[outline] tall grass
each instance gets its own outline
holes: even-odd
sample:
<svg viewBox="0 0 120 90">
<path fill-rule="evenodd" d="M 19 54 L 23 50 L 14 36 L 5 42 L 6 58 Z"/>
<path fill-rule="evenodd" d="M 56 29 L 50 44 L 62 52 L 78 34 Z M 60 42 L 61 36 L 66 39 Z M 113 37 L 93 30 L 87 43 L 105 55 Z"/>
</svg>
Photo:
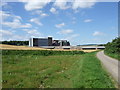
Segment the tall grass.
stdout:
<svg viewBox="0 0 120 90">
<path fill-rule="evenodd" d="M 56 55 L 43 56 L 45 55 L 40 53 L 36 55 L 35 53 L 39 51 L 33 51 L 33 53 L 29 51 L 28 52 L 30 53 L 19 51 L 3 51 L 2 62 L 3 60 L 3 76 L 2 80 L 3 88 L 114 88 L 114 84 L 113 83 L 107 74 L 102 68 L 100 61 L 96 58 L 96 52 L 92 53 L 80 54 L 73 55 L 73 52 L 71 55 L 67 55 L 68 53 L 68 51 L 66 55 L 58 55 L 59 52 L 58 51 Z"/>
</svg>

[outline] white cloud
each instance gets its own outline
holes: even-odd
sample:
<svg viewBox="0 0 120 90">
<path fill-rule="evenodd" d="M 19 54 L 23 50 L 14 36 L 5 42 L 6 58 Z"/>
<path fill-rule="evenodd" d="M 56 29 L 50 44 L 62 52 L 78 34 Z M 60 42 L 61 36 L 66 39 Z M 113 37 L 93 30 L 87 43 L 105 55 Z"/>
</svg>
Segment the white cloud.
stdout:
<svg viewBox="0 0 120 90">
<path fill-rule="evenodd" d="M 34 29 L 33 30 L 23 29 L 23 31 L 25 31 L 29 34 L 37 33 L 38 31 Z"/>
<path fill-rule="evenodd" d="M 62 30 L 59 32 L 56 33 L 58 34 L 68 34 L 73 33 L 73 30 L 69 29 L 65 29 L 67 30 Z"/>
<path fill-rule="evenodd" d="M 51 12 L 55 14 L 58 13 L 55 8 L 51 8 L 50 11 Z"/>
<path fill-rule="evenodd" d="M 17 19 L 21 20 L 23 19 L 19 16 L 14 15 L 9 13 L 10 12 L 0 11 L 0 20 L 2 20 L 2 21 L 8 18 Z"/>
<path fill-rule="evenodd" d="M 82 8 L 91 8 L 94 4 L 95 6 L 96 0 L 75 0 L 73 3 L 72 7 L 73 9 Z"/>
<path fill-rule="evenodd" d="M 19 16 L 14 16 L 14 18 L 21 20 L 23 19 Z"/>
<path fill-rule="evenodd" d="M 68 4 L 69 1 L 67 0 L 56 0 L 54 4 L 54 6 L 59 7 L 61 9 L 66 9 L 70 8 L 74 9 L 83 8 L 91 8 L 94 4 L 95 6 L 96 0 L 75 0 L 72 2 L 70 3 L 72 4 Z"/>
<path fill-rule="evenodd" d="M 49 15 L 45 13 L 41 10 L 35 10 L 37 11 L 33 11 L 32 14 L 35 15 L 36 14 L 42 16 L 40 17 L 44 17 L 49 16 Z"/>
<path fill-rule="evenodd" d="M 30 22 L 32 22 L 41 26 L 43 25 L 39 20 L 38 18 L 34 18 L 30 19 Z"/>
<path fill-rule="evenodd" d="M 24 25 L 19 25 L 19 28 L 31 28 L 33 26 L 31 24 L 27 23 Z"/>
<path fill-rule="evenodd" d="M 83 8 L 91 8 L 94 4 L 95 6 L 96 0 L 74 0 L 71 2 L 70 3 L 69 0 L 56 0 L 53 2 L 53 6 L 58 7 L 60 9 L 66 9 L 70 8 L 74 9 Z M 46 0 L 42 1 L 38 0 L 19 0 L 25 3 L 25 9 L 28 11 L 41 9 L 47 5 L 49 3 L 53 1 L 54 0 Z M 68 5 L 68 1 L 69 3 Z"/>
<path fill-rule="evenodd" d="M 42 13 L 41 16 L 44 17 L 49 15 L 45 13 Z"/>
<path fill-rule="evenodd" d="M 4 11 L 0 11 L 0 20 L 2 20 L 2 21 L 11 16 L 11 15 Z"/>
<path fill-rule="evenodd" d="M 10 36 L 14 34 L 10 31 L 6 30 L 0 30 L 0 32 L 2 35 L 2 36 L 6 35 L 10 35 Z"/>
<path fill-rule="evenodd" d="M 33 15 L 38 14 L 36 15 L 41 15 L 42 12 L 43 14 L 42 10 L 36 10 L 32 12 Z"/>
<path fill-rule="evenodd" d="M 28 23 L 24 24 L 21 23 L 19 19 L 15 19 L 11 22 L 7 22 L 9 21 L 2 22 L 2 25 L 12 28 L 28 28 L 32 27 L 32 25 Z"/>
<path fill-rule="evenodd" d="M 67 9 L 71 7 L 68 5 L 67 4 L 68 0 L 57 0 L 54 2 L 54 6 L 55 6 L 61 9 Z"/>
<path fill-rule="evenodd" d="M 32 27 L 32 25 L 28 23 L 23 24 L 21 23 L 22 19 L 20 16 L 18 16 L 8 13 L 10 12 L 0 11 L 0 19 L 2 20 L 1 24 L 8 27 L 13 28 L 28 28 Z M 11 19 L 13 21 L 7 21 L 7 19 Z"/>
<path fill-rule="evenodd" d="M 36 37 L 40 37 L 42 35 L 38 30 L 34 29 L 30 30 L 26 29 L 23 29 L 23 31 L 27 32 L 28 36 L 29 37 L 33 36 Z"/>
<path fill-rule="evenodd" d="M 0 30 L 0 39 L 1 41 L 8 40 L 27 40 L 31 37 L 39 37 L 43 35 L 37 30 L 35 29 L 30 30 L 28 29 L 22 29 L 22 31 L 24 31 L 28 34 L 24 35 L 19 35 L 19 33 L 16 34 L 13 30 Z"/>
<path fill-rule="evenodd" d="M 88 22 L 92 22 L 92 19 L 87 19 L 83 21 L 87 23 Z"/>
<path fill-rule="evenodd" d="M 13 33 L 13 30 L 0 30 L 0 38 L 1 36 L 0 40 L 2 41 L 7 40 L 22 40 L 26 38 L 23 38 L 24 36 L 17 35 Z"/>
<path fill-rule="evenodd" d="M 28 11 L 39 9 L 41 9 L 52 0 L 46 0 L 42 1 L 38 0 L 21 0 L 19 1 L 25 2 L 25 9 Z"/>
<path fill-rule="evenodd" d="M 97 31 L 96 30 L 93 34 L 93 36 L 101 36 L 106 35 L 104 33 Z"/>
<path fill-rule="evenodd" d="M 65 23 L 60 23 L 62 24 L 58 24 L 54 25 L 58 28 L 62 28 L 61 27 L 65 26 Z"/>
</svg>

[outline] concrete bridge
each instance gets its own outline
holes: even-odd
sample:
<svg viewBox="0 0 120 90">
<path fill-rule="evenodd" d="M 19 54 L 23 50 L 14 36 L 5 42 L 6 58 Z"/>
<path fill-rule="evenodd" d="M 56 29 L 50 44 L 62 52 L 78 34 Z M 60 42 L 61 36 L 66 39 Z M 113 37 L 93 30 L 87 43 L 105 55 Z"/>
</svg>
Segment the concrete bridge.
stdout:
<svg viewBox="0 0 120 90">
<path fill-rule="evenodd" d="M 105 49 L 105 46 L 81 46 L 81 49 L 83 50 L 87 50 L 91 49 L 89 50 L 94 49 L 92 50 L 97 49 L 95 50 L 101 49 Z"/>
<path fill-rule="evenodd" d="M 52 49 L 72 49 L 85 50 L 94 50 L 105 49 L 105 46 L 40 46 L 41 48 Z"/>
</svg>

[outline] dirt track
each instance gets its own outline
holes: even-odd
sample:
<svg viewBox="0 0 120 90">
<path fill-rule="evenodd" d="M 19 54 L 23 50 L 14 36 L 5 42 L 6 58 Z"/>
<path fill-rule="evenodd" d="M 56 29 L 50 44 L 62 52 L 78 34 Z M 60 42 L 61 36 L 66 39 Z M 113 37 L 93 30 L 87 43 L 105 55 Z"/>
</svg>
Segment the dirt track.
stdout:
<svg viewBox="0 0 120 90">
<path fill-rule="evenodd" d="M 106 69 L 111 75 L 115 80 L 116 81 L 117 81 L 120 86 L 120 74 L 119 76 L 120 72 L 120 61 L 117 60 L 107 56 L 104 54 L 104 51 L 101 51 L 97 53 L 97 57 L 99 58 L 103 65 Z"/>
</svg>

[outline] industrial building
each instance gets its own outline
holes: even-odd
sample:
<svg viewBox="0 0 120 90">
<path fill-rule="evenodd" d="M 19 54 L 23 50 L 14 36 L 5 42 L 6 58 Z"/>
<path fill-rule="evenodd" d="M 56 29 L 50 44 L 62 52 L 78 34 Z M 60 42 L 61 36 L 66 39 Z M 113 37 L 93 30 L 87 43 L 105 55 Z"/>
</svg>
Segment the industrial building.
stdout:
<svg viewBox="0 0 120 90">
<path fill-rule="evenodd" d="M 47 46 L 70 46 L 70 43 L 66 40 L 52 40 L 52 37 L 47 37 L 49 38 L 30 38 L 29 42 L 29 46 L 31 47 L 35 47 L 34 46 L 36 47 Z"/>
<path fill-rule="evenodd" d="M 92 50 L 105 49 L 105 46 L 70 46 L 70 43 L 66 40 L 53 40 L 52 37 L 47 37 L 49 38 L 30 38 L 29 42 L 29 46 L 32 47 L 39 47 L 49 49 L 70 49 L 83 50 Z"/>
</svg>

